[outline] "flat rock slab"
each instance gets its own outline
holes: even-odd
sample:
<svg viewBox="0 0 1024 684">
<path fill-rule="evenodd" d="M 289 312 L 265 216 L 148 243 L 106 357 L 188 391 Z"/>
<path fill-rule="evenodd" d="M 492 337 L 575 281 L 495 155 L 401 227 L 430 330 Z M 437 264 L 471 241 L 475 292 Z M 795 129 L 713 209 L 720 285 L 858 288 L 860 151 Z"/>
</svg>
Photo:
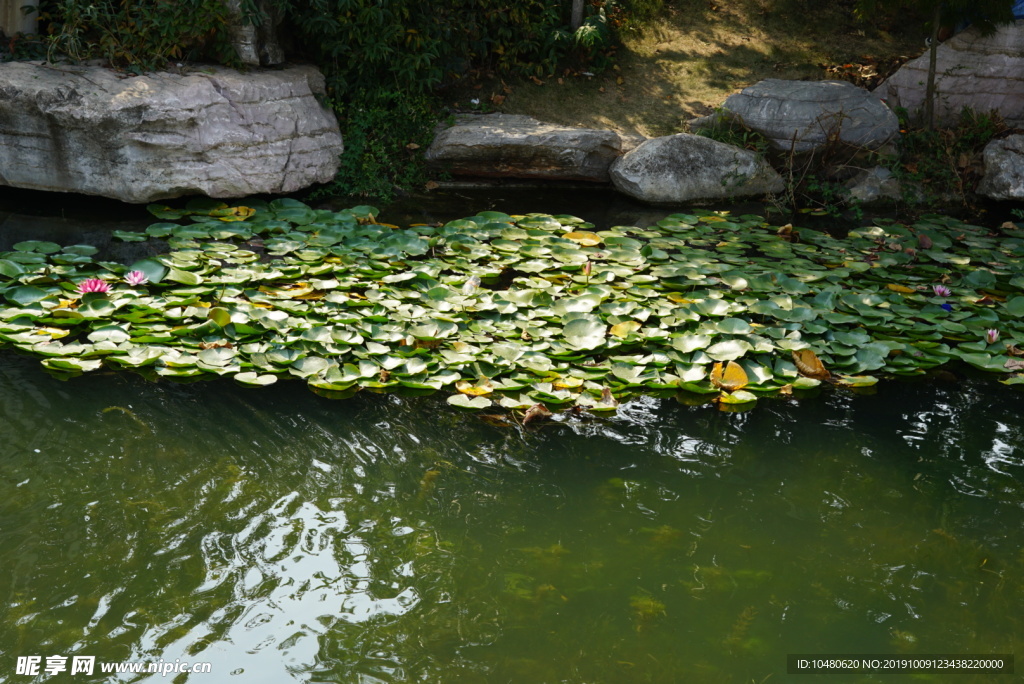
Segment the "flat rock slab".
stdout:
<svg viewBox="0 0 1024 684">
<path fill-rule="evenodd" d="M 546 123 L 521 114 L 460 115 L 452 126 L 439 131 L 426 153 L 426 159 L 433 166 L 459 176 L 525 178 L 531 179 L 609 182 L 609 168 L 613 161 L 637 142 L 620 137 L 615 131 L 568 127 Z"/>
<path fill-rule="evenodd" d="M 256 194 L 284 194 L 333 179 L 343 144 L 335 117 L 314 96 L 323 92 L 323 76 L 311 66 L 244 73 L 216 66 L 185 74 L 162 72 L 129 78 L 100 67 L 47 66 L 36 63 L 0 63 L 0 185 L 41 190 L 82 193 L 138 203 L 196 194 L 219 198 L 241 197 Z"/>
<path fill-rule="evenodd" d="M 992 36 L 983 37 L 977 28 L 970 27 L 938 46 L 936 53 L 936 92 L 935 111 L 936 123 L 940 125 L 956 125 L 965 106 L 979 113 L 998 111 L 1010 127 L 1024 127 L 1024 19 L 1002 26 Z M 926 51 L 922 56 L 908 62 L 877 88 L 874 93 L 888 102 L 891 107 L 902 107 L 913 113 L 918 113 L 924 105 L 929 58 Z"/>
<path fill-rule="evenodd" d="M 1002 139 L 991 140 L 983 150 L 984 175 L 977 189 L 978 194 L 997 200 L 1024 200 L 1024 134 L 1015 134 Z"/>
<path fill-rule="evenodd" d="M 645 202 L 657 204 L 672 204 L 700 200 L 723 199 L 744 196 L 761 196 L 782 191 L 785 185 L 780 175 L 753 152 L 696 135 L 681 133 L 675 135 L 650 139 L 625 154 L 614 163 L 611 169 L 612 182 L 620 192 Z"/>
<path fill-rule="evenodd" d="M 775 149 L 800 153 L 812 152 L 834 139 L 856 147 L 876 149 L 898 136 L 899 124 L 897 117 L 878 97 L 866 90 L 844 81 L 797 81 L 766 79 L 726 99 L 723 108 L 747 127 L 764 135 Z"/>
</svg>

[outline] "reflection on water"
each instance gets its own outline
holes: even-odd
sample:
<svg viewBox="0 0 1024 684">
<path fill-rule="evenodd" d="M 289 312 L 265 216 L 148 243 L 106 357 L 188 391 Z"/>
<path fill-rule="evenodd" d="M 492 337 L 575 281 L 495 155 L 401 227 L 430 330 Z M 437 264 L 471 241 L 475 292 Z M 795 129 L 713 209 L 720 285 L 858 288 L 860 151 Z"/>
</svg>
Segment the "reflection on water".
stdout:
<svg viewBox="0 0 1024 684">
<path fill-rule="evenodd" d="M 298 384 L 251 391 L 223 382 L 156 386 L 123 374 L 53 381 L 28 360 L 5 354 L 0 357 L 0 417 L 6 426 L 0 454 L 0 681 L 32 681 L 12 673 L 18 655 L 95 655 L 99 661 L 209 661 L 214 673 L 174 681 L 305 682 L 755 682 L 785 678 L 785 655 L 793 652 L 1010 653 L 1020 650 L 1024 457 L 1019 394 L 997 385 L 885 384 L 874 397 L 835 392 L 805 401 L 763 401 L 750 413 L 733 414 L 656 399 L 634 401 L 610 418 L 573 418 L 529 429 L 497 428 L 434 399 L 364 394 L 343 402 L 324 401 Z M 138 681 L 138 675 L 64 675 L 50 681 Z"/>
</svg>

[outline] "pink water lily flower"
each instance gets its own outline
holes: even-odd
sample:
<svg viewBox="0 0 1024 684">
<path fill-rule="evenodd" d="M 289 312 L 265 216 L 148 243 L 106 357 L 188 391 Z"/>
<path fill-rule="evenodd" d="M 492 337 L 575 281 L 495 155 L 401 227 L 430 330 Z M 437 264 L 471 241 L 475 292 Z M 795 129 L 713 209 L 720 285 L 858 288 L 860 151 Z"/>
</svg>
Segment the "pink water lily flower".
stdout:
<svg viewBox="0 0 1024 684">
<path fill-rule="evenodd" d="M 997 342 L 999 338 L 1000 334 L 998 330 L 994 329 L 988 329 L 985 334 L 985 338 L 988 344 L 993 344 Z"/>
<path fill-rule="evenodd" d="M 949 297 L 951 294 L 951 289 L 943 285 L 933 285 L 932 287 L 933 291 L 936 296 L 945 297 Z"/>
<path fill-rule="evenodd" d="M 106 293 L 110 291 L 110 285 L 105 281 L 98 278 L 89 278 L 79 283 L 77 287 L 78 292 L 83 293 Z"/>
<path fill-rule="evenodd" d="M 137 286 L 148 282 L 148 277 L 140 271 L 135 270 L 128 273 L 125 277 L 126 282 L 130 285 Z"/>
</svg>

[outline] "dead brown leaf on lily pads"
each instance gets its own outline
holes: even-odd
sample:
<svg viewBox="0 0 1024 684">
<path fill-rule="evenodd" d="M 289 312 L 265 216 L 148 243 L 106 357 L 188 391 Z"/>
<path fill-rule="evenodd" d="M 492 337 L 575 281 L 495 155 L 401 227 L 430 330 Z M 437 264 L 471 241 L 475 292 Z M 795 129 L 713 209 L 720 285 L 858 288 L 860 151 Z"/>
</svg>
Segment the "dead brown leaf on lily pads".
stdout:
<svg viewBox="0 0 1024 684">
<path fill-rule="evenodd" d="M 712 371 L 710 375 L 710 382 L 715 386 L 731 392 L 742 388 L 749 384 L 749 379 L 745 371 L 740 365 L 733 361 L 729 361 L 728 363 L 724 364 L 720 362 L 715 363 Z"/>
<path fill-rule="evenodd" d="M 824 366 L 813 350 L 808 349 L 792 350 L 792 356 L 794 363 L 801 375 L 814 379 L 823 380 L 830 380 L 831 374 Z"/>
<path fill-rule="evenodd" d="M 539 403 L 530 407 L 526 412 L 522 420 L 523 427 L 532 422 L 546 420 L 551 418 L 552 414 L 544 405 Z"/>
</svg>

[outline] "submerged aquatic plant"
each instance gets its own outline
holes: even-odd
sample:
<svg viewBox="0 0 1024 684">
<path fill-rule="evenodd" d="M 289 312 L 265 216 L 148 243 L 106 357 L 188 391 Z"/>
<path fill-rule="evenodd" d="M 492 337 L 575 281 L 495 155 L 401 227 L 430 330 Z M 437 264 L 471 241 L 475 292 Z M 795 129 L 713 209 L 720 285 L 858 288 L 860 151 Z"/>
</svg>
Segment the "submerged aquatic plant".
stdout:
<svg viewBox="0 0 1024 684">
<path fill-rule="evenodd" d="M 80 282 L 77 287 L 78 292 L 83 293 L 108 293 L 111 288 L 107 282 L 98 278 L 89 278 Z"/>
</svg>

